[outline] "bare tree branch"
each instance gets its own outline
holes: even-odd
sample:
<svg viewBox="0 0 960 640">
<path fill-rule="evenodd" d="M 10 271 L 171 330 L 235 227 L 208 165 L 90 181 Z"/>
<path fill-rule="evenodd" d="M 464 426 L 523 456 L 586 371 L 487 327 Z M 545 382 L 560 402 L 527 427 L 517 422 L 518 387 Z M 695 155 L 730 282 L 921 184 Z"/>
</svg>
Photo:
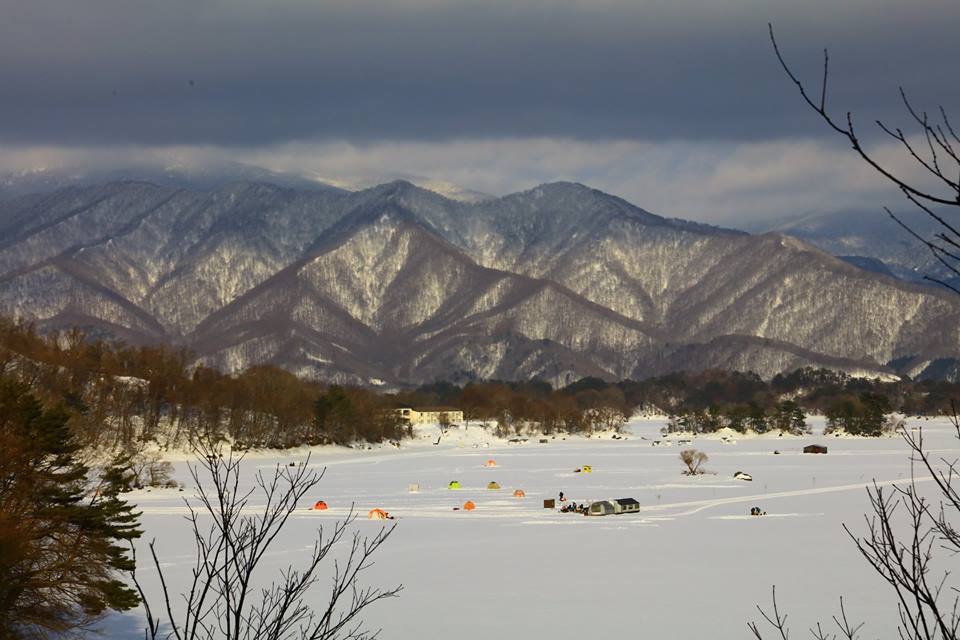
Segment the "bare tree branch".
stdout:
<svg viewBox="0 0 960 640">
<path fill-rule="evenodd" d="M 295 511 L 298 503 L 324 476 L 309 469 L 309 459 L 292 467 L 276 466 L 271 474 L 257 473 L 254 488 L 246 491 L 240 489 L 241 455 L 223 451 L 221 445 L 195 444 L 198 463 L 191 466 L 191 474 L 198 488 L 197 499 L 203 513 L 212 520 L 207 529 L 201 529 L 197 511 L 187 502 L 196 551 L 190 582 L 183 594 L 182 612 L 179 616 L 171 602 L 171 591 L 156 553 L 155 543 L 150 544 L 154 567 L 159 572 L 169 631 L 161 632 L 163 626 L 154 614 L 134 572 L 133 579 L 144 600 L 147 616 L 146 639 L 183 640 L 333 640 L 376 637 L 364 630 L 360 616 L 365 609 L 383 599 L 398 596 L 403 586 L 388 588 L 360 587 L 361 573 L 372 566 L 372 558 L 396 527 L 382 528 L 373 538 L 364 538 L 354 531 L 345 559 L 332 561 L 332 586 L 321 614 L 309 604 L 326 558 L 339 547 L 357 516 L 351 511 L 344 520 L 336 522 L 328 535 L 321 525 L 308 561 L 301 568 L 288 567 L 269 585 L 256 590 L 261 562 Z M 250 500 L 257 494 L 265 503 L 253 510 Z"/>
<path fill-rule="evenodd" d="M 911 102 L 904 87 L 899 87 L 900 100 L 912 121 L 918 128 L 927 149 L 922 150 L 902 128 L 889 126 L 879 120 L 875 123 L 883 133 L 899 143 L 910 157 L 941 185 L 947 193 L 938 193 L 911 183 L 883 165 L 871 152 L 867 151 L 856 131 L 852 114 L 846 111 L 845 118 L 834 117 L 827 109 L 826 100 L 829 78 L 829 53 L 824 49 L 824 62 L 819 101 L 813 99 L 804 84 L 788 65 L 776 39 L 772 23 L 768 25 L 769 35 L 776 57 L 787 76 L 797 88 L 803 101 L 836 133 L 845 138 L 861 159 L 903 192 L 908 200 L 936 222 L 942 232 L 935 233 L 932 240 L 925 239 L 900 219 L 890 214 L 898 223 L 931 250 L 937 261 L 953 276 L 960 276 L 960 255 L 947 247 L 960 250 L 960 232 L 930 205 L 960 207 L 960 155 L 954 145 L 960 145 L 960 140 L 944 108 L 938 107 L 940 122 L 931 120 L 927 112 L 917 110 Z M 960 294 L 960 288 L 940 277 L 929 276 L 924 279 Z"/>
</svg>

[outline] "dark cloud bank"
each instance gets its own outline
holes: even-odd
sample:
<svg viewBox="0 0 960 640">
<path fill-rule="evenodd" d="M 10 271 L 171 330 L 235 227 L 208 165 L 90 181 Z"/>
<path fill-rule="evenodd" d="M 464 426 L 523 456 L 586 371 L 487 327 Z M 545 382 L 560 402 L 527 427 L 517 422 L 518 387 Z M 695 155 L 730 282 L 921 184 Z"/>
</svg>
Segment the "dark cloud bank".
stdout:
<svg viewBox="0 0 960 640">
<path fill-rule="evenodd" d="M 386 140 L 440 140 L 450 138 L 557 136 L 591 140 L 615 139 L 752 141 L 823 134 L 822 127 L 803 109 L 773 59 L 765 23 L 775 21 L 785 48 L 801 72 L 816 80 L 821 47 L 829 45 L 836 65 L 832 103 L 868 117 L 900 118 L 895 87 L 904 83 L 921 101 L 960 104 L 960 87 L 954 82 L 960 3 L 930 0 L 907 3 L 887 1 L 737 2 L 728 0 L 652 2 L 614 0 L 507 2 L 371 1 L 125 0 L 0 0 L 0 141 L 9 144 L 146 144 L 265 145 L 306 138 L 348 140 L 358 143 Z"/>
</svg>

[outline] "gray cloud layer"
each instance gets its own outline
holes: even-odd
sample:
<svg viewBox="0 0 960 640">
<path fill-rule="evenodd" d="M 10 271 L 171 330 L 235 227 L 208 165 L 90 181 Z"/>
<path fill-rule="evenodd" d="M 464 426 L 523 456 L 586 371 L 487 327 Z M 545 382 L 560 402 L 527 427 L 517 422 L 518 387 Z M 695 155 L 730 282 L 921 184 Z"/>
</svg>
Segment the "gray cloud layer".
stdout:
<svg viewBox="0 0 960 640">
<path fill-rule="evenodd" d="M 432 141 L 456 138 L 562 137 L 583 140 L 693 140 L 750 141 L 823 134 L 823 129 L 802 107 L 773 59 L 766 33 L 766 21 L 775 21 L 786 49 L 800 71 L 816 80 L 820 46 L 831 46 L 836 72 L 832 102 L 866 118 L 899 116 L 895 87 L 903 82 L 922 102 L 960 103 L 960 86 L 954 81 L 960 6 L 955 0 L 817 0 L 764 2 L 740 0 L 557 0 L 453 2 L 434 0 L 161 0 L 0 0 L 0 141 L 8 144 L 141 145 L 199 144 L 257 146 L 304 139 L 370 142 L 387 140 Z"/>
<path fill-rule="evenodd" d="M 164 147 L 22 147 L 0 155 L 0 174 L 28 167 L 84 167 L 105 169 L 140 165 L 174 167 L 187 171 L 215 168 L 234 161 L 313 178 L 353 189 L 398 178 L 444 181 L 498 196 L 555 180 L 579 181 L 625 198 L 655 213 L 734 226 L 816 212 L 874 209 L 882 220 L 881 204 L 898 209 L 904 205 L 902 196 L 838 141 L 695 142 L 677 141 L 582 141 L 565 138 L 502 138 L 387 142 L 359 145 L 342 142 L 307 141 L 255 147 L 188 146 Z M 917 165 L 894 144 L 876 145 L 871 150 L 884 165 L 918 184 L 930 185 Z"/>
</svg>

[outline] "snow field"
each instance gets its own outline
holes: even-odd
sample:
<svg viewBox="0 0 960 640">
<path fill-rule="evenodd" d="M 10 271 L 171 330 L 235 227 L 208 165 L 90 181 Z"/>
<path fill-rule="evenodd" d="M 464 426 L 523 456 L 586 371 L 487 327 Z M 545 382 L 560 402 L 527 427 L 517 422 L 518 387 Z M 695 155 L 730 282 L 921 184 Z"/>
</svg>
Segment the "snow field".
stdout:
<svg viewBox="0 0 960 640">
<path fill-rule="evenodd" d="M 747 638 L 746 622 L 757 617 L 753 604 L 767 604 L 773 583 L 799 637 L 818 620 L 829 621 L 842 594 L 852 617 L 866 620 L 865 637 L 893 638 L 896 611 L 886 587 L 869 570 L 842 529 L 843 522 L 862 532 L 866 484 L 902 482 L 910 476 L 906 448 L 898 438 L 740 437 L 733 446 L 714 438 L 696 438 L 687 446 L 653 447 L 665 419 L 647 418 L 632 420 L 628 440 L 570 437 L 512 445 L 476 427 L 454 429 L 435 446 L 435 428 L 421 428 L 421 438 L 401 446 L 359 450 L 323 448 L 312 451 L 312 462 L 327 472 L 265 561 L 266 577 L 304 556 L 319 526 L 329 526 L 354 506 L 360 517 L 354 525 L 360 532 L 374 534 L 384 523 L 366 520 L 366 511 L 379 506 L 397 517 L 397 528 L 366 575 L 366 583 L 405 586 L 402 596 L 371 609 L 366 619 L 387 639 L 454 638 L 613 638 L 631 635 L 661 638 Z M 154 536 L 169 584 L 184 586 L 194 557 L 182 499 L 192 494 L 189 485 L 184 492 L 157 490 L 135 494 L 147 531 L 145 541 Z M 562 491 L 574 502 L 633 496 L 642 504 L 638 514 L 592 518 L 542 509 L 542 501 Z M 928 445 L 948 458 L 960 455 L 960 449 L 945 420 L 907 421 L 922 425 Z M 252 453 L 245 461 L 249 483 L 255 471 L 305 459 L 306 451 Z M 709 453 L 706 476 L 683 477 L 679 451 L 689 446 Z M 107 629 L 133 638 L 138 618 L 132 614 L 108 619 Z M 801 454 L 802 446 L 815 442 L 829 445 L 828 455 Z M 157 590 L 156 572 L 144 567 L 141 573 L 149 591 Z M 940 557 L 938 567 L 960 569 L 960 558 Z M 190 481 L 184 462 L 177 462 L 177 480 Z M 331 506 L 323 513 L 307 508 L 321 498 Z M 469 499 L 477 504 L 475 512 L 453 511 Z M 736 470 L 752 474 L 752 483 L 732 479 Z M 768 511 L 766 517 L 749 517 L 752 505 Z M 517 487 L 526 491 L 526 498 L 511 497 Z M 572 472 L 591 464 L 592 474 Z M 446 489 L 455 478 L 464 489 Z M 485 489 L 493 479 L 502 490 Z M 418 493 L 407 492 L 413 483 L 421 485 Z M 498 467 L 483 467 L 491 457 Z"/>
</svg>

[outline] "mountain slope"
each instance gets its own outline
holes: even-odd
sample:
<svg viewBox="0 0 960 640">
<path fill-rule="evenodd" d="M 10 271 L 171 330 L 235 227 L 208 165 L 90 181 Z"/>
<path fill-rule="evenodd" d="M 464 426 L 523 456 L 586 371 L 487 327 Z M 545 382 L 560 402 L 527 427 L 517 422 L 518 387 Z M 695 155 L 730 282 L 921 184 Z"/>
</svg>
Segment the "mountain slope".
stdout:
<svg viewBox="0 0 960 640">
<path fill-rule="evenodd" d="M 447 377 L 460 371 L 483 377 L 546 377 L 571 380 L 587 371 L 626 376 L 637 366 L 638 352 L 652 343 L 641 323 L 617 316 L 550 282 L 484 268 L 422 226 L 404 210 L 389 206 L 370 221 L 366 209 L 357 213 L 349 231 L 278 274 L 202 323 L 192 346 L 213 364 L 234 367 L 274 360 L 303 373 L 333 378 L 360 379 L 372 377 L 393 381 Z M 572 353 L 584 354 L 574 366 Z"/>
<path fill-rule="evenodd" d="M 947 294 L 856 268 L 805 243 L 773 233 L 759 236 L 656 216 L 622 200 L 578 184 L 557 183 L 495 199 L 460 203 L 401 180 L 358 192 L 292 188 L 242 180 L 206 192 L 127 181 L 24 196 L 0 204 L 0 313 L 37 320 L 43 329 L 78 325 L 129 341 L 165 340 L 189 346 L 203 361 L 231 370 L 269 361 L 306 375 L 345 381 L 401 383 L 448 378 L 543 378 L 560 384 L 582 376 L 641 377 L 679 369 L 718 367 L 754 370 L 766 376 L 807 364 L 877 374 L 898 370 L 915 374 L 960 357 L 960 302 Z"/>
<path fill-rule="evenodd" d="M 910 282 L 923 283 L 926 275 L 957 284 L 955 275 L 951 273 L 919 242 L 904 231 L 898 224 L 882 211 L 824 213 L 813 214 L 756 229 L 773 231 L 798 238 L 862 268 L 881 273 L 885 273 Z M 938 223 L 921 211 L 907 210 L 896 215 L 922 237 L 931 238 L 940 230 Z"/>
</svg>

